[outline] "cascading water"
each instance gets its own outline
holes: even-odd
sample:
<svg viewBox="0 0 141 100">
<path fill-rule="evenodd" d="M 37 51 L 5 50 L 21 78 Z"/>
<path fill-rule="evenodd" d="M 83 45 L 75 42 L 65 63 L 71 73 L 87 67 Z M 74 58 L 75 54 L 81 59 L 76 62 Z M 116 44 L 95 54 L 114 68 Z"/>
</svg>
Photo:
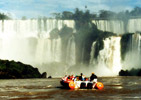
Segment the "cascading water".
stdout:
<svg viewBox="0 0 141 100">
<path fill-rule="evenodd" d="M 41 72 L 46 71 L 48 71 L 49 67 L 48 66 L 54 70 L 56 70 L 56 75 L 60 74 L 59 73 L 59 69 L 61 71 L 67 72 L 67 69 L 76 64 L 76 59 L 78 55 L 76 54 L 76 50 L 75 37 L 73 34 L 68 38 L 67 47 L 62 49 L 63 45 L 62 44 L 62 39 L 59 35 L 58 38 L 50 38 L 50 32 L 54 29 L 59 29 L 59 30 L 64 27 L 63 26 L 67 25 L 67 27 L 73 28 L 73 31 L 75 31 L 75 22 L 72 20 L 65 20 L 45 19 L 41 19 L 37 20 L 33 19 L 34 20 L 6 20 L 0 21 L 0 59 L 6 59 L 11 60 L 20 61 L 24 63 L 30 64 L 35 66 L 38 67 Z M 102 68 L 106 68 L 106 71 L 105 75 L 107 75 L 107 72 L 117 74 L 121 67 L 125 68 L 129 67 L 133 68 L 134 66 L 139 67 L 137 66 L 141 65 L 139 60 L 141 57 L 137 55 L 141 55 L 141 35 L 139 34 L 134 34 L 131 41 L 130 46 L 130 50 L 126 53 L 125 60 L 121 61 L 120 41 L 122 36 L 121 37 L 117 36 L 113 36 L 105 39 L 104 41 L 103 39 L 104 44 L 104 48 L 100 51 L 98 56 L 96 60 L 94 54 L 95 50 L 95 46 L 96 42 L 93 42 L 92 48 L 90 54 L 90 65 L 94 71 L 98 68 L 99 68 L 98 73 L 99 71 L 100 73 Z M 93 24 L 94 22 L 100 30 L 113 32 L 116 33 L 123 34 L 126 32 L 133 32 L 131 33 L 141 32 L 141 19 L 129 19 L 127 23 L 125 25 L 124 21 L 118 20 L 93 20 Z M 81 47 L 82 52 L 85 51 Z M 84 58 L 84 55 L 80 56 Z M 46 64 L 49 64 L 46 68 Z M 134 60 L 136 57 L 136 61 Z M 54 63 L 54 65 L 58 67 L 53 66 Z"/>
<path fill-rule="evenodd" d="M 93 22 L 97 27 L 99 29 L 105 31 L 109 31 L 110 32 L 122 34 L 125 33 L 124 24 L 124 22 L 120 20 L 93 20 Z"/>
<path fill-rule="evenodd" d="M 141 19 L 139 18 L 137 19 L 131 19 L 127 20 L 127 22 L 123 20 L 93 20 L 93 22 L 97 27 L 97 28 L 101 30 L 106 31 L 112 32 L 117 34 L 132 33 L 141 32 Z"/>
<path fill-rule="evenodd" d="M 104 45 L 103 49 L 99 51 L 99 54 L 96 60 L 94 57 L 91 57 L 94 55 L 95 47 L 95 43 L 97 42 L 94 42 L 92 47 L 91 56 L 90 64 L 96 67 L 99 69 L 104 68 L 103 71 L 106 68 L 111 70 L 107 71 L 110 73 L 107 74 L 106 72 L 107 75 L 111 73 L 109 72 L 113 73 L 111 75 L 116 74 L 121 70 L 121 63 L 120 48 L 120 41 L 121 37 L 117 37 L 111 36 L 113 37 L 106 38 L 104 41 L 103 39 Z M 100 73 L 102 72 L 96 72 L 99 73 L 101 75 Z"/>
<path fill-rule="evenodd" d="M 141 34 L 135 33 L 137 34 L 133 34 L 131 40 L 129 41 L 131 41 L 129 45 L 129 50 L 126 54 L 125 59 L 123 62 L 123 68 L 125 69 L 140 68 L 141 63 L 140 58 L 141 60 Z"/>
<path fill-rule="evenodd" d="M 94 64 L 93 63 L 95 64 L 96 63 L 94 59 L 95 46 L 96 42 L 93 42 L 91 49 L 90 58 L 90 64 Z"/>
<path fill-rule="evenodd" d="M 74 36 L 72 36 L 69 40 L 67 48 L 67 53 L 66 62 L 68 65 L 72 65 L 76 64 L 76 60 L 75 57 L 76 59 L 75 49 L 75 45 Z"/>
<path fill-rule="evenodd" d="M 132 33 L 141 32 L 141 19 L 130 19 L 128 22 L 127 28 L 128 32 Z"/>
<path fill-rule="evenodd" d="M 40 39 L 40 37 L 37 42 L 36 55 L 35 59 L 36 59 L 37 64 L 40 63 L 38 64 L 46 63 L 57 62 L 61 62 L 61 39 L 60 38 L 56 39 L 47 39 L 49 38 L 42 39 L 44 38 Z"/>
<path fill-rule="evenodd" d="M 50 32 L 54 29 L 56 28 L 60 30 L 64 25 L 68 25 L 66 26 L 74 29 L 74 21 L 70 20 L 61 20 L 49 19 L 43 20 L 45 19 L 40 19 L 38 20 L 6 20 L 0 21 L 0 59 L 5 59 L 19 61 L 36 66 L 45 63 L 58 62 L 62 62 L 62 56 L 61 58 L 63 52 L 62 51 L 61 38 L 53 39 L 50 38 Z M 71 49 L 67 49 L 69 50 L 68 53 L 74 53 L 74 49 L 75 43 L 74 45 L 74 40 L 71 38 L 69 45 Z M 74 54 L 67 60 L 69 60 L 75 56 L 75 54 Z M 75 64 L 74 60 L 72 60 L 72 64 Z"/>
</svg>

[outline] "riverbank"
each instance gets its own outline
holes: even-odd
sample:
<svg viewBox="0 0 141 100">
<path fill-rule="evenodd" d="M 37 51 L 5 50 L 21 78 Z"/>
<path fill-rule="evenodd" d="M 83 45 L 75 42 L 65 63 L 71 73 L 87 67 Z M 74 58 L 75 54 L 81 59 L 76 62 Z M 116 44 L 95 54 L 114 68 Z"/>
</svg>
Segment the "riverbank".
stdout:
<svg viewBox="0 0 141 100">
<path fill-rule="evenodd" d="M 18 79 L 33 78 L 46 78 L 46 72 L 45 72 L 41 74 L 38 69 L 39 68 L 36 68 L 30 65 L 24 64 L 20 62 L 11 61 L 7 60 L 0 60 L 0 79 Z"/>
</svg>

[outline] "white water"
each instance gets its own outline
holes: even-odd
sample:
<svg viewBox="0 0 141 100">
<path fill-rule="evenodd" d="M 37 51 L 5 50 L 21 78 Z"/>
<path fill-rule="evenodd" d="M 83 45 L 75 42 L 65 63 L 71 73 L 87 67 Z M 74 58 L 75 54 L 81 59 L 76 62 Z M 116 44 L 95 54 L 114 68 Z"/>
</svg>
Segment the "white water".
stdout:
<svg viewBox="0 0 141 100">
<path fill-rule="evenodd" d="M 19 61 L 23 62 L 23 63 L 35 65 L 39 64 L 55 62 L 60 62 L 62 61 L 61 56 L 62 56 L 62 52 L 61 38 L 55 39 L 50 39 L 49 33 L 53 30 L 53 29 L 58 28 L 59 30 L 65 25 L 74 29 L 74 21 L 70 20 L 61 20 L 49 19 L 47 20 L 8 20 L 0 21 L 0 59 L 5 59 Z M 72 43 L 69 42 L 69 45 L 71 49 L 67 49 L 70 50 L 66 52 L 70 53 L 74 53 L 75 46 L 74 41 L 75 40 L 71 39 Z M 75 56 L 75 54 L 72 54 L 70 59 L 69 57 L 67 60 L 67 62 Z M 70 63 L 75 64 L 75 58 L 74 60 Z"/>
<path fill-rule="evenodd" d="M 90 58 L 90 64 L 94 64 L 93 63 L 95 64 L 94 55 L 95 50 L 95 46 L 96 42 L 93 42 L 91 49 Z"/>
<path fill-rule="evenodd" d="M 62 54 L 63 56 L 62 47 L 62 42 L 60 37 L 57 39 L 50 39 L 49 33 L 53 30 L 53 29 L 58 28 L 59 30 L 65 25 L 74 29 L 75 25 L 74 21 L 70 20 L 62 20 L 49 19 L 45 20 L 8 20 L 0 21 L 0 59 L 6 59 L 11 60 L 20 61 L 27 64 L 35 65 L 40 65 L 48 63 L 54 63 L 52 62 L 62 63 L 62 62 L 66 64 L 64 69 L 59 68 L 61 72 L 61 70 L 67 71 L 66 70 L 66 66 L 72 67 L 71 66 L 76 64 L 76 57 L 77 55 L 75 49 L 76 44 L 75 46 L 74 36 L 70 37 L 66 50 L 66 57 L 65 61 L 62 61 Z M 120 41 L 121 37 L 114 37 L 108 38 L 104 40 L 104 49 L 100 51 L 100 53 L 98 57 L 98 62 L 94 59 L 95 41 L 93 44 L 91 54 L 90 64 L 95 66 L 92 67 L 100 72 L 101 68 L 106 70 L 106 74 L 109 72 L 111 75 L 111 72 L 115 74 L 116 73 L 123 67 L 122 64 L 125 66 L 129 65 L 129 67 L 134 67 L 135 63 L 137 64 L 136 66 L 140 64 L 139 62 L 140 56 L 136 61 L 136 56 L 140 55 L 141 49 L 140 51 L 141 43 L 141 36 L 139 35 L 135 35 L 132 40 L 131 50 L 130 51 L 126 56 L 126 60 L 123 62 L 121 62 L 120 47 Z M 123 34 L 125 31 L 125 27 L 123 21 L 115 20 L 107 20 L 109 21 L 103 20 L 92 21 L 97 25 L 98 29 L 100 29 L 104 31 L 108 31 L 116 33 Z M 141 32 L 141 19 L 130 19 L 126 27 L 128 32 Z M 49 70 L 47 69 L 43 69 L 39 66 L 39 70 L 44 71 Z M 128 64 L 126 63 L 130 62 L 133 64 Z M 98 69 L 96 68 L 100 68 L 100 70 Z"/>
<path fill-rule="evenodd" d="M 118 34 L 123 34 L 127 32 L 132 33 L 141 32 L 141 19 L 130 19 L 129 21 L 128 19 L 127 26 L 123 21 L 119 20 L 93 20 L 93 23 L 96 24 L 97 28 L 101 30 L 106 31 L 112 32 Z"/>
<path fill-rule="evenodd" d="M 113 37 L 107 38 L 104 40 L 103 39 L 104 44 L 104 48 L 102 50 L 101 49 L 97 58 L 97 60 L 93 57 L 92 57 L 94 54 L 95 48 L 94 50 L 95 46 L 95 42 L 94 41 L 91 53 L 91 61 L 90 59 L 91 63 L 90 61 L 91 65 L 92 65 L 96 67 L 96 68 L 95 72 L 96 71 L 98 70 L 99 72 L 99 69 L 103 68 L 100 73 L 98 72 L 96 72 L 100 74 L 100 75 L 104 72 L 109 69 L 108 73 L 107 71 L 106 71 L 106 75 L 109 75 L 118 74 L 118 73 L 121 69 L 122 65 L 121 67 L 121 62 L 120 47 L 120 43 L 121 37 L 117 37 L 111 36 Z"/>
<path fill-rule="evenodd" d="M 35 59 L 37 60 L 35 60 L 37 64 L 49 63 L 54 62 L 61 62 L 61 40 L 60 38 L 56 39 L 52 39 L 52 40 L 47 38 L 43 39 L 45 38 L 40 39 L 40 37 L 37 42 L 37 46 L 35 56 L 36 56 Z"/>
<path fill-rule="evenodd" d="M 141 19 L 130 19 L 128 23 L 128 24 L 127 28 L 128 32 L 132 33 L 141 32 Z"/>
<path fill-rule="evenodd" d="M 112 32 L 118 34 L 116 33 L 120 33 L 121 34 L 125 32 L 124 25 L 123 21 L 117 20 L 93 20 L 93 23 L 96 24 L 97 28 L 101 30 L 106 31 Z"/>
<path fill-rule="evenodd" d="M 76 63 L 76 56 L 75 52 L 76 54 L 75 49 L 75 45 L 74 36 L 72 36 L 69 40 L 67 48 L 66 62 L 66 64 L 67 62 L 69 66 L 77 64 Z"/>
<path fill-rule="evenodd" d="M 132 39 L 129 47 L 129 51 L 127 53 L 125 57 L 125 60 L 123 62 L 123 68 L 125 69 L 140 68 L 141 62 L 141 34 L 134 34 L 133 36 L 132 34 Z"/>
</svg>

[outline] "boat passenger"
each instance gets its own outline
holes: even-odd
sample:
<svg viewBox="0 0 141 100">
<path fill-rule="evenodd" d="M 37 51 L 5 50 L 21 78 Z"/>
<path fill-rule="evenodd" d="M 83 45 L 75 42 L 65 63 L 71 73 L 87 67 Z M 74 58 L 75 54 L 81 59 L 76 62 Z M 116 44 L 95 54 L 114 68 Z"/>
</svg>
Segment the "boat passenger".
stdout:
<svg viewBox="0 0 141 100">
<path fill-rule="evenodd" d="M 82 81 L 85 81 L 85 77 L 86 78 L 84 74 L 82 77 Z"/>
<path fill-rule="evenodd" d="M 70 78 L 72 80 L 74 80 L 74 75 L 71 75 Z"/>
<path fill-rule="evenodd" d="M 85 81 L 85 74 L 84 76 L 82 72 L 79 77 L 80 82 L 81 81 Z"/>
<path fill-rule="evenodd" d="M 93 73 L 95 72 L 93 72 L 90 77 L 90 81 L 98 82 L 97 81 L 97 76 Z"/>
<path fill-rule="evenodd" d="M 82 81 L 83 79 L 83 73 L 81 73 L 79 77 L 79 80 Z"/>
<path fill-rule="evenodd" d="M 69 79 L 70 79 L 70 75 L 66 78 Z"/>
<path fill-rule="evenodd" d="M 79 77 L 77 76 L 75 76 L 74 79 L 74 81 L 79 81 Z"/>
</svg>

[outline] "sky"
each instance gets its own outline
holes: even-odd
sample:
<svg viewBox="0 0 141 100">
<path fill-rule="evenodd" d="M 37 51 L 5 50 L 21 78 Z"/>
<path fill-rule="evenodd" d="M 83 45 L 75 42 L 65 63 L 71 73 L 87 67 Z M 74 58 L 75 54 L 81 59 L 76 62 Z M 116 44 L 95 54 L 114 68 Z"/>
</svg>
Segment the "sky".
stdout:
<svg viewBox="0 0 141 100">
<path fill-rule="evenodd" d="M 21 16 L 26 16 L 28 18 L 36 18 L 45 16 L 50 17 L 52 13 L 59 13 L 65 11 L 70 11 L 74 12 L 76 7 L 82 10 L 85 10 L 85 6 L 87 6 L 87 9 L 89 9 L 91 13 L 98 13 L 100 9 L 101 10 L 108 10 L 118 12 L 128 10 L 132 10 L 135 6 L 141 7 L 141 0 L 0 0 L 0 12 L 3 13 L 7 14 L 11 17 L 14 18 L 18 18 L 16 19 L 23 17 Z"/>
</svg>

